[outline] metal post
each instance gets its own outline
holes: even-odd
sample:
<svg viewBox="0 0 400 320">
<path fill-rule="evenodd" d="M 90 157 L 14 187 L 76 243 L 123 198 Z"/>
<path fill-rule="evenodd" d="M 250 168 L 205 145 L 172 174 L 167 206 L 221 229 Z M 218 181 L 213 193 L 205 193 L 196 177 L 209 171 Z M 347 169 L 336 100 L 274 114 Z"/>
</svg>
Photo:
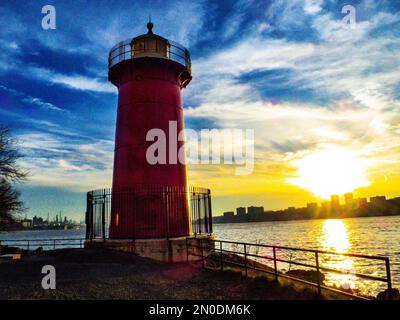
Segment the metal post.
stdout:
<svg viewBox="0 0 400 320">
<path fill-rule="evenodd" d="M 86 214 L 85 218 L 86 228 L 86 237 L 85 235 L 86 240 L 90 239 L 91 241 L 93 237 L 93 197 L 91 193 L 89 191 L 87 194 L 87 199 Z"/>
<path fill-rule="evenodd" d="M 208 209 L 209 218 L 208 216 L 209 226 L 209 233 L 212 234 L 213 232 L 212 218 L 212 214 L 211 197 L 211 191 L 212 190 L 208 189 L 207 199 L 207 203 L 209 210 Z"/>
<path fill-rule="evenodd" d="M 53 250 L 55 250 L 56 245 L 56 241 L 54 238 L 53 243 Z"/>
<path fill-rule="evenodd" d="M 105 207 L 106 197 L 105 193 L 106 191 L 107 190 L 103 189 L 103 195 L 102 212 L 102 217 L 101 215 L 102 222 L 101 220 L 102 226 L 102 236 L 104 242 L 106 238 L 105 231 Z"/>
<path fill-rule="evenodd" d="M 390 266 L 390 262 L 389 258 L 387 258 L 385 259 L 386 269 L 387 281 L 389 291 L 391 288 L 392 290 L 391 275 Z"/>
<path fill-rule="evenodd" d="M 245 275 L 247 278 L 248 274 L 247 261 L 247 252 L 246 245 L 244 242 L 244 250 L 245 266 Z"/>
<path fill-rule="evenodd" d="M 200 201 L 200 197 L 198 197 L 197 206 L 198 213 L 199 223 L 199 232 L 201 235 L 202 231 L 202 226 L 201 211 Z"/>
<path fill-rule="evenodd" d="M 188 238 L 186 238 L 186 248 L 187 262 L 189 262 L 189 249 L 188 242 Z"/>
<path fill-rule="evenodd" d="M 321 295 L 321 283 L 319 267 L 319 262 L 318 253 L 316 250 L 315 255 L 316 263 L 317 279 L 318 291 L 318 295 Z"/>
<path fill-rule="evenodd" d="M 203 243 L 202 239 L 199 239 L 200 243 L 201 250 L 202 266 L 204 269 L 205 265 L 204 255 L 203 248 Z"/>
<path fill-rule="evenodd" d="M 166 216 L 166 220 L 167 226 L 166 224 L 167 230 L 167 239 L 169 239 L 170 231 L 169 210 L 170 212 L 170 201 L 169 190 L 167 186 L 167 191 L 165 193 L 165 198 L 167 199 L 166 203 L 168 204 L 164 207 Z"/>
<path fill-rule="evenodd" d="M 274 268 L 275 280 L 279 279 L 278 278 L 277 264 L 276 257 L 276 249 L 274 245 L 273 248 L 273 254 L 274 264 Z"/>
<path fill-rule="evenodd" d="M 222 241 L 220 241 L 220 266 L 222 272 L 223 270 L 223 258 L 222 245 Z"/>
<path fill-rule="evenodd" d="M 89 225 L 88 230 L 88 237 L 92 242 L 94 235 L 94 207 L 95 203 L 94 202 L 93 196 L 92 194 L 88 194 L 88 210 L 87 208 L 88 216 L 88 221 Z"/>
</svg>

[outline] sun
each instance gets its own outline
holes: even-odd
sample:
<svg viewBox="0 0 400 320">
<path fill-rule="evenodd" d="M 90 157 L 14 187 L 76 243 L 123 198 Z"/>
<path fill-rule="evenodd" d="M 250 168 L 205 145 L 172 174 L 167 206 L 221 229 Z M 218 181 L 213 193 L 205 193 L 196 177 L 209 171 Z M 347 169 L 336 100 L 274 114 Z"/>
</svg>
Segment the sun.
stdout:
<svg viewBox="0 0 400 320">
<path fill-rule="evenodd" d="M 317 196 L 326 199 L 335 194 L 344 194 L 360 187 L 370 186 L 370 183 L 366 176 L 366 171 L 368 164 L 367 160 L 359 157 L 355 151 L 346 148 L 333 146 L 326 146 L 321 150 L 307 155 L 300 159 L 291 162 L 297 169 L 297 177 L 288 179 L 289 182 L 308 190 Z"/>
</svg>

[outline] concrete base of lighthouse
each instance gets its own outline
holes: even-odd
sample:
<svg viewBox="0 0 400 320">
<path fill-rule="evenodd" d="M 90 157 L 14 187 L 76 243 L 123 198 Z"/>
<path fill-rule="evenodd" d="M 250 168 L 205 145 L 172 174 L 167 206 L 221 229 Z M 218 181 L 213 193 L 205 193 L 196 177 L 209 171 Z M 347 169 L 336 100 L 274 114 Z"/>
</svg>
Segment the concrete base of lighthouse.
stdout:
<svg viewBox="0 0 400 320">
<path fill-rule="evenodd" d="M 105 239 L 107 240 L 100 239 L 86 240 L 84 244 L 84 248 L 102 248 L 121 251 L 128 252 L 144 257 L 163 262 L 172 263 L 176 262 L 199 261 L 202 254 L 201 249 L 192 246 L 189 251 L 195 255 L 188 255 L 187 248 L 187 237 L 177 237 L 179 238 L 159 239 Z M 196 238 L 190 238 L 193 239 L 212 240 L 214 239 L 214 235 L 197 235 Z"/>
</svg>

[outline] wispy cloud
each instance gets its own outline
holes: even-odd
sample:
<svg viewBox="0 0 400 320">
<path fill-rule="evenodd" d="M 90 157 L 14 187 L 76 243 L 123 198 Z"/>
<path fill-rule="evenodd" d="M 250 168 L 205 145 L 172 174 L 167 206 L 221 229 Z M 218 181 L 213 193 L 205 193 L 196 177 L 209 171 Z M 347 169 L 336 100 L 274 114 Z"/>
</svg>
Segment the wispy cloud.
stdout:
<svg viewBox="0 0 400 320">
<path fill-rule="evenodd" d="M 0 90 L 7 93 L 19 98 L 21 102 L 25 103 L 30 105 L 37 106 L 42 109 L 47 110 L 63 112 L 68 112 L 68 111 L 62 108 L 58 107 L 53 104 L 49 102 L 47 102 L 39 98 L 33 97 L 22 92 L 11 88 L 7 88 L 6 86 L 0 85 Z"/>
<path fill-rule="evenodd" d="M 85 90 L 90 91 L 99 92 L 116 93 L 116 88 L 108 82 L 102 82 L 97 79 L 93 79 L 82 76 L 74 76 L 56 75 L 49 80 L 54 83 L 65 85 L 72 88 L 85 91 Z"/>
</svg>

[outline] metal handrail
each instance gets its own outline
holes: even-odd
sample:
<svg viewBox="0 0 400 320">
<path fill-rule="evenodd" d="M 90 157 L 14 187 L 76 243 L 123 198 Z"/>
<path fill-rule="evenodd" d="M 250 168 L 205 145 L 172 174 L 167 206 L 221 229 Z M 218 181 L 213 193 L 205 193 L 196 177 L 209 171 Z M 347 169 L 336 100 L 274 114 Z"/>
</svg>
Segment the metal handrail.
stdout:
<svg viewBox="0 0 400 320">
<path fill-rule="evenodd" d="M 64 247 L 72 245 L 79 245 L 79 248 L 83 248 L 83 244 L 85 240 L 84 238 L 52 238 L 50 239 L 0 239 L 0 245 L 9 245 L 6 243 L 9 243 L 20 248 L 27 248 L 28 250 L 33 246 L 39 247 L 43 247 L 43 251 L 47 247 L 51 247 L 54 249 L 57 247 Z"/>
<path fill-rule="evenodd" d="M 285 277 L 297 281 L 310 284 L 317 287 L 319 295 L 321 293 L 321 288 L 354 297 L 363 298 L 339 289 L 336 289 L 323 285 L 320 276 L 320 270 L 327 271 L 338 274 L 349 274 L 344 271 L 320 265 L 320 261 L 319 254 L 327 254 L 383 261 L 385 262 L 386 278 L 357 273 L 352 273 L 355 277 L 371 280 L 383 282 L 387 283 L 388 290 L 392 288 L 390 268 L 390 261 L 389 257 L 337 252 L 312 249 L 299 248 L 242 242 L 199 238 L 187 238 L 186 243 L 188 260 L 189 262 L 189 255 L 200 257 L 204 260 L 201 264 L 205 265 L 205 259 L 210 258 L 217 261 L 219 258 L 211 256 L 207 257 L 203 252 L 205 248 L 210 251 L 219 253 L 220 268 L 223 270 L 224 263 L 235 265 L 244 268 L 246 277 L 249 269 L 255 270 L 266 273 L 274 274 L 276 279 L 279 277 Z M 317 271 L 317 283 L 315 283 L 289 275 L 284 274 L 279 271 L 277 267 L 277 262 L 286 263 L 314 269 Z M 315 265 L 311 264 L 294 261 L 290 261 L 276 257 L 276 249 L 285 250 L 290 250 L 310 253 L 314 253 L 315 257 Z M 248 257 L 252 257 L 274 261 L 274 268 L 273 272 L 268 270 L 249 265 L 248 261 Z M 273 257 L 265 255 L 253 254 L 246 250 L 250 247 L 260 247 L 273 249 Z M 243 263 L 241 263 L 224 259 L 223 253 L 230 253 L 244 257 Z M 239 245 L 243 245 L 243 251 L 223 249 L 222 245 L 223 243 Z M 202 251 L 201 255 L 191 252 L 189 248 L 196 248 Z M 194 245 L 190 243 L 191 240 L 200 241 L 200 245 Z M 212 243 L 213 246 L 204 247 L 204 242 Z"/>
<path fill-rule="evenodd" d="M 109 57 L 109 68 L 123 61 L 129 60 L 133 59 L 138 58 L 135 54 L 140 53 L 152 52 L 156 53 L 160 52 L 157 49 L 153 50 L 148 48 L 136 50 L 132 50 L 131 40 L 127 40 L 119 43 L 110 50 Z M 191 73 L 191 60 L 189 52 L 187 49 L 175 42 L 168 40 L 169 45 L 166 50 L 167 55 L 162 57 L 165 59 L 174 61 L 183 65 L 188 69 L 189 73 Z"/>
</svg>

